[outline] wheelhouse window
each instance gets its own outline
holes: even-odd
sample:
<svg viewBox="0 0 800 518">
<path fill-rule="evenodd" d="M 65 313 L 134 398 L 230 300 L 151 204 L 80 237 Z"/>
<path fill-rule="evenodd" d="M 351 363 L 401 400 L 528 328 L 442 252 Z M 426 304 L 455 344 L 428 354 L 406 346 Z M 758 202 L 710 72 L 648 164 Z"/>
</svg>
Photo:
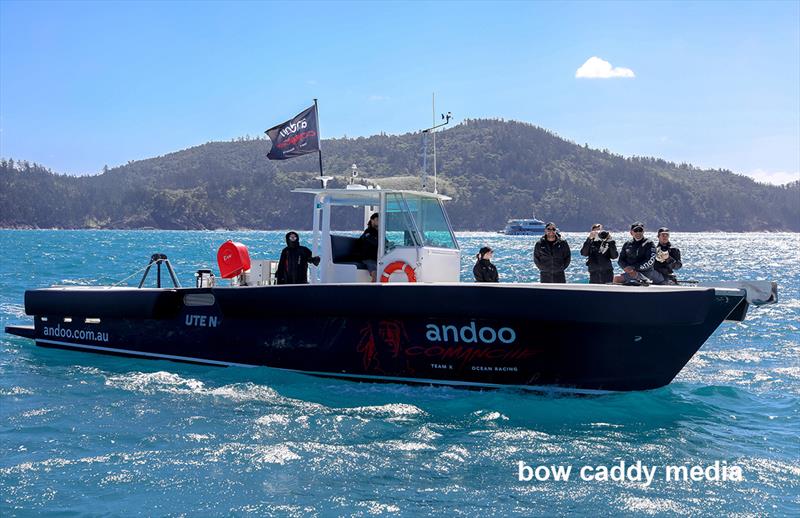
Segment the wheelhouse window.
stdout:
<svg viewBox="0 0 800 518">
<path fill-rule="evenodd" d="M 420 235 L 420 240 L 424 246 L 452 249 L 457 249 L 458 247 L 446 215 L 439 199 L 413 195 L 405 195 L 406 202 Z"/>
<path fill-rule="evenodd" d="M 407 204 L 403 197 L 399 194 L 388 194 L 386 198 L 386 210 L 384 218 L 385 238 L 385 247 L 387 251 L 397 247 L 413 247 L 420 246 L 421 241 L 413 221 Z"/>
</svg>

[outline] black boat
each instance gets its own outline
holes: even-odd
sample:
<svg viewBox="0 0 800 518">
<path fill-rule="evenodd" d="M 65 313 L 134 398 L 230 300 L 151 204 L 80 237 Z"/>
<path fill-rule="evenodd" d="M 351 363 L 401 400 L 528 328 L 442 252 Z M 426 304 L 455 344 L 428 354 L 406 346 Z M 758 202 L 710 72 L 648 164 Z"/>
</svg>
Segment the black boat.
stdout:
<svg viewBox="0 0 800 518">
<path fill-rule="evenodd" d="M 34 326 L 7 326 L 6 332 L 33 339 L 37 346 L 224 366 L 267 367 L 349 379 L 485 387 L 521 387 L 590 392 L 653 389 L 669 383 L 724 320 L 744 320 L 750 303 L 772 303 L 777 299 L 775 283 L 750 283 L 721 287 L 459 283 L 460 251 L 442 202 L 448 198 L 428 192 L 348 188 L 299 191 L 314 194 L 313 252 L 322 259 L 318 267 L 311 267 L 311 285 L 273 285 L 273 262 L 251 262 L 243 245 L 227 242 L 218 255 L 221 277 L 232 279 L 230 286 L 215 285 L 209 270 L 199 271 L 197 287 L 181 288 L 173 274 L 172 288 L 58 287 L 28 290 L 25 294 L 25 312 L 34 316 Z M 354 253 L 357 237 L 331 231 L 331 209 L 336 206 L 363 207 L 365 216 L 374 211 L 381 213 L 377 281 L 373 283 L 365 266 Z M 159 270 L 164 263 L 172 274 L 167 257 L 156 255 L 152 260 Z"/>
</svg>

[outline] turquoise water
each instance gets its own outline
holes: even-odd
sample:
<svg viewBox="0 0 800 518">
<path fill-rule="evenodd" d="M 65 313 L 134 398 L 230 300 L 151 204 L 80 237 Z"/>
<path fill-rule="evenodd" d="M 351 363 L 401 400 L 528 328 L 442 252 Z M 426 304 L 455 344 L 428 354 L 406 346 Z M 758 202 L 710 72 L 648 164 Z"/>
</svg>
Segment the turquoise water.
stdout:
<svg viewBox="0 0 800 518">
<path fill-rule="evenodd" d="M 505 391 L 482 392 L 388 384 L 362 384 L 259 369 L 221 369 L 35 348 L 28 340 L 0 333 L 0 515 L 320 515 L 393 516 L 418 515 L 501 516 L 570 514 L 652 516 L 691 515 L 800 515 L 800 348 L 798 341 L 800 290 L 799 234 L 673 234 L 685 257 L 684 278 L 703 280 L 770 279 L 780 282 L 780 304 L 751 310 L 747 322 L 723 324 L 671 385 L 654 391 L 585 397 Z M 51 231 L 0 231 L 3 256 L 0 272 L 0 324 L 30 323 L 23 309 L 23 290 L 47 285 L 113 283 L 142 268 L 153 251 L 168 254 L 183 284 L 192 284 L 195 269 L 213 265 L 217 246 L 230 237 L 248 244 L 253 259 L 276 258 L 284 242 L 281 232 Z M 533 238 L 462 232 L 458 237 L 465 255 L 461 277 L 471 278 L 472 256 L 483 243 L 493 245 L 502 280 L 530 282 L 538 278 L 531 259 Z M 577 470 L 584 466 L 613 466 L 622 461 L 658 467 L 653 483 L 580 480 Z M 663 476 L 666 465 L 712 465 L 716 461 L 741 468 L 744 481 L 666 481 Z M 531 465 L 574 466 L 570 481 L 518 481 L 518 461 Z M 575 283 L 588 279 L 577 253 L 583 234 L 567 234 L 575 254 L 568 276 Z"/>
</svg>

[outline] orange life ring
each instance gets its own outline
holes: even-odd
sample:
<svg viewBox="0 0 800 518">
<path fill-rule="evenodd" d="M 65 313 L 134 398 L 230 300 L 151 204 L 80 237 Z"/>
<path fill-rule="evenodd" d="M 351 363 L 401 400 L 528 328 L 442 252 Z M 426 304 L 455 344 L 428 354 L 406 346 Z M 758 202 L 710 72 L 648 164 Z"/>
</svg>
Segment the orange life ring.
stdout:
<svg viewBox="0 0 800 518">
<path fill-rule="evenodd" d="M 402 261 L 396 261 L 389 264 L 384 270 L 380 279 L 382 283 L 388 282 L 391 274 L 399 270 L 402 270 L 408 278 L 408 282 L 416 282 L 416 275 L 414 270 L 409 264 Z"/>
</svg>

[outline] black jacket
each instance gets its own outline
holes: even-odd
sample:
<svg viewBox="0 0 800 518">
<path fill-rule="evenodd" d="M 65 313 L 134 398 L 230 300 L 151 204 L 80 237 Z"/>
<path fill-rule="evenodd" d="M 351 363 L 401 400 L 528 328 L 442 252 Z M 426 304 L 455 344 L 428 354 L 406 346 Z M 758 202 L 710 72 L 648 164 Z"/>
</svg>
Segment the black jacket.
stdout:
<svg viewBox="0 0 800 518">
<path fill-rule="evenodd" d="M 655 257 L 655 244 L 648 238 L 644 238 L 639 241 L 632 239 L 626 242 L 623 246 L 619 256 L 618 264 L 623 269 L 629 266 L 640 272 L 649 271 L 653 269 L 653 264 L 656 262 Z"/>
<path fill-rule="evenodd" d="M 290 242 L 289 239 L 291 232 L 286 234 L 287 247 L 282 250 L 276 275 L 276 280 L 277 284 L 308 284 L 308 279 L 307 274 L 309 262 L 319 266 L 320 257 L 312 257 L 312 251 L 304 246 L 300 246 L 298 241 Z"/>
<path fill-rule="evenodd" d="M 666 276 L 672 275 L 675 270 L 679 270 L 682 266 L 681 253 L 679 249 L 673 246 L 668 242 L 665 246 L 660 243 L 656 244 L 656 251 L 661 250 L 669 252 L 669 258 L 664 262 L 655 261 L 654 265 L 654 269 Z"/>
<path fill-rule="evenodd" d="M 604 242 L 603 240 L 587 238 L 582 247 L 580 252 L 582 256 L 588 257 L 586 263 L 589 272 L 596 272 L 613 270 L 612 259 L 616 259 L 619 255 L 615 241 L 610 239 L 605 242 L 607 245 L 603 253 L 600 253 L 601 246 Z"/>
<path fill-rule="evenodd" d="M 377 260 L 378 250 L 378 230 L 370 225 L 363 232 L 359 239 L 358 248 L 360 259 L 366 259 Z"/>
<path fill-rule="evenodd" d="M 554 242 L 549 242 L 544 236 L 535 244 L 534 251 L 534 263 L 541 272 L 550 273 L 564 272 L 569 265 L 571 260 L 571 252 L 568 243 L 559 236 Z"/>
<path fill-rule="evenodd" d="M 499 276 L 495 265 L 486 259 L 478 259 L 473 269 L 473 272 L 476 282 L 499 282 Z"/>
</svg>

